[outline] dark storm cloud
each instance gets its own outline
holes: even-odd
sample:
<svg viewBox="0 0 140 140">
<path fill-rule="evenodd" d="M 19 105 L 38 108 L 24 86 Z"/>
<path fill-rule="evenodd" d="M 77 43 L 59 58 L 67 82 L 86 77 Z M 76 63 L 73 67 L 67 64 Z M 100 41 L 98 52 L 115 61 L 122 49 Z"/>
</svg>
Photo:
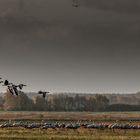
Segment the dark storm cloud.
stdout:
<svg viewBox="0 0 140 140">
<path fill-rule="evenodd" d="M 87 8 L 95 8 L 100 9 L 105 11 L 118 12 L 122 13 L 135 14 L 139 14 L 140 12 L 140 1 L 138 0 L 132 0 L 134 1 L 130 0 L 105 0 L 107 1 L 101 0 L 85 0 L 84 3 Z"/>
<path fill-rule="evenodd" d="M 139 16 L 137 15 L 139 12 L 139 8 L 138 1 L 133 1 L 131 4 L 130 2 L 126 4 L 126 0 L 118 1 L 114 0 L 110 1 L 110 0 L 105 1 L 99 0 L 100 1 L 95 0 L 91 1 L 92 0 L 86 0 L 88 1 L 81 0 L 81 8 L 75 10 L 71 5 L 71 1 L 66 1 L 62 0 L 59 2 L 51 1 L 53 2 L 41 0 L 40 2 L 37 0 L 33 1 L 31 0 L 27 1 L 23 0 L 23 6 L 20 6 L 19 0 L 14 0 L 13 2 L 9 1 L 12 5 L 7 6 L 5 3 L 5 9 L 1 11 L 1 19 L 7 30 L 3 29 L 5 34 L 12 32 L 12 36 L 20 35 L 22 39 L 30 38 L 28 40 L 32 40 L 36 39 L 42 41 L 42 39 L 46 40 L 57 39 L 62 38 L 75 41 L 75 37 L 78 40 L 83 38 L 88 41 L 95 41 L 100 42 L 101 39 L 106 42 L 106 41 L 115 40 L 124 41 L 128 39 L 135 41 L 139 40 L 138 39 L 140 27 L 139 29 Z M 115 11 L 120 12 L 124 9 L 124 14 L 117 13 L 113 13 L 111 9 Z M 136 9 L 137 14 L 131 15 Z M 105 8 L 106 11 L 101 11 Z M 129 10 L 133 8 L 135 10 Z"/>
<path fill-rule="evenodd" d="M 1 73 L 6 77 L 10 77 L 10 79 L 19 80 L 21 76 L 23 80 L 28 82 L 26 83 L 32 83 L 29 89 L 33 90 L 37 89 L 37 83 L 47 83 L 48 87 L 55 91 L 81 91 L 86 92 L 103 91 L 134 91 L 139 90 L 139 73 L 140 67 L 139 63 L 140 59 L 139 55 L 140 51 L 139 47 L 140 43 L 139 37 L 140 35 L 140 2 L 136 0 L 80 0 L 80 7 L 76 8 L 72 6 L 72 0 L 4 0 L 0 0 L 0 49 L 1 47 L 0 55 Z M 38 87 L 45 88 L 47 84 L 40 84 Z"/>
</svg>

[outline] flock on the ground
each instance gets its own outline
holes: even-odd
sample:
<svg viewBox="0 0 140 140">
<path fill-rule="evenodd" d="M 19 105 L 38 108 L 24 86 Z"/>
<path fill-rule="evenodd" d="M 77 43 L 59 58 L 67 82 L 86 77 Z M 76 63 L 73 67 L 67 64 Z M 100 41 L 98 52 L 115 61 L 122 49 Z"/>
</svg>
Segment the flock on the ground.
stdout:
<svg viewBox="0 0 140 140">
<path fill-rule="evenodd" d="M 0 78 L 0 84 L 4 84 L 1 86 L 6 86 L 9 92 L 13 95 L 19 96 L 18 95 L 20 94 L 19 89 L 21 91 L 23 88 L 24 87 L 28 85 L 22 84 L 18 84 L 18 85 L 11 83 L 7 80 L 2 80 L 2 78 Z M 45 91 L 40 90 L 39 92 L 38 90 L 38 94 L 41 94 L 43 98 L 45 98 L 47 93 L 50 93 Z"/>
<path fill-rule="evenodd" d="M 19 128 L 34 129 L 34 128 L 47 129 L 51 128 L 54 129 L 63 129 L 61 128 L 70 129 L 76 129 L 80 128 L 91 129 L 139 129 L 140 131 L 140 126 L 139 124 L 125 123 L 102 123 L 88 122 L 90 123 L 86 122 L 85 123 L 75 122 L 29 122 L 20 121 L 16 122 L 6 122 L 0 123 L 0 128 Z"/>
</svg>

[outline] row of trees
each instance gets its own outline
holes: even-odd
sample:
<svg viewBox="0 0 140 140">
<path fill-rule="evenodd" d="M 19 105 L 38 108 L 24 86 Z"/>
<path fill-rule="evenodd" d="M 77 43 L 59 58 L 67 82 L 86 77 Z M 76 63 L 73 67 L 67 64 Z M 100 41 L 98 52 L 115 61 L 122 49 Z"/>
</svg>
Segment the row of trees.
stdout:
<svg viewBox="0 0 140 140">
<path fill-rule="evenodd" d="M 56 95 L 54 95 L 50 98 L 45 99 L 40 96 L 37 96 L 32 99 L 31 99 L 24 93 L 22 92 L 18 95 L 20 96 L 14 96 L 10 93 L 8 91 L 0 101 L 1 105 L 1 110 L 26 111 L 99 111 L 104 110 L 109 103 L 109 101 L 105 96 L 101 95 L 96 95 L 95 97 L 91 97 L 81 96 L 77 95 L 73 97 L 71 97 L 67 95 L 62 94 Z"/>
<path fill-rule="evenodd" d="M 78 95 L 74 96 L 70 96 L 65 94 L 57 94 L 53 95 L 50 97 L 45 99 L 40 96 L 37 96 L 32 99 L 29 98 L 25 93 L 21 92 L 19 96 L 14 96 L 10 93 L 8 92 L 3 95 L 5 96 L 0 98 L 0 104 L 1 110 L 16 111 L 140 111 L 140 105 L 134 105 L 118 104 L 114 104 L 110 105 L 109 102 L 109 100 L 105 96 L 97 94 L 94 96 L 85 96 L 87 95 L 82 96 Z"/>
</svg>

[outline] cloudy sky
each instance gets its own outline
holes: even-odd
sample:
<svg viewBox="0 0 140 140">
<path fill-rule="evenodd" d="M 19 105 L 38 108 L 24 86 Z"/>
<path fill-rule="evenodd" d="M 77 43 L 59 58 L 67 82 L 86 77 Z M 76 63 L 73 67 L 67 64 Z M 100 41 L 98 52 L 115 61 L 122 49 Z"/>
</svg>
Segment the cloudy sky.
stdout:
<svg viewBox="0 0 140 140">
<path fill-rule="evenodd" d="M 72 6 L 72 0 L 0 0 L 0 73 L 1 77 L 15 83 L 24 83 L 28 85 L 25 90 L 26 91 L 48 90 L 52 92 L 79 92 L 94 93 L 98 92 L 103 93 L 103 92 L 118 93 L 135 92 L 140 91 L 140 0 L 79 0 L 80 5 L 76 8 Z"/>
</svg>

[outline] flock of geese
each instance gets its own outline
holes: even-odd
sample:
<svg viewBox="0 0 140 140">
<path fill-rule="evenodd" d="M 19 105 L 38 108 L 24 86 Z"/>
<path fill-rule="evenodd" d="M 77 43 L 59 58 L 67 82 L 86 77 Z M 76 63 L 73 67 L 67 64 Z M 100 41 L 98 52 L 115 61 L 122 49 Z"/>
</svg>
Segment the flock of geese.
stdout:
<svg viewBox="0 0 140 140">
<path fill-rule="evenodd" d="M 1 86 L 6 86 L 9 92 L 13 95 L 14 95 L 18 96 L 20 92 L 18 91 L 20 90 L 24 89 L 22 88 L 28 85 L 23 84 L 20 84 L 16 85 L 12 83 L 11 84 L 8 80 L 4 80 L 4 82 L 1 77 L 0 79 L 0 84 L 4 84 Z M 43 98 L 45 98 L 47 93 L 50 93 L 45 91 L 40 90 L 39 92 L 38 90 L 38 94 L 41 94 Z"/>
<path fill-rule="evenodd" d="M 34 128 L 49 129 L 49 128 L 54 129 L 59 129 L 61 128 L 66 129 L 64 128 L 69 129 L 76 129 L 80 128 L 91 129 L 112 129 L 110 130 L 119 129 L 135 129 L 140 130 L 140 126 L 139 124 L 123 123 L 104 123 L 106 122 L 102 123 L 88 122 L 81 123 L 79 122 L 29 122 L 19 121 L 17 122 L 6 122 L 0 123 L 0 128 L 11 128 L 9 127 L 24 128 L 32 129 Z"/>
</svg>

